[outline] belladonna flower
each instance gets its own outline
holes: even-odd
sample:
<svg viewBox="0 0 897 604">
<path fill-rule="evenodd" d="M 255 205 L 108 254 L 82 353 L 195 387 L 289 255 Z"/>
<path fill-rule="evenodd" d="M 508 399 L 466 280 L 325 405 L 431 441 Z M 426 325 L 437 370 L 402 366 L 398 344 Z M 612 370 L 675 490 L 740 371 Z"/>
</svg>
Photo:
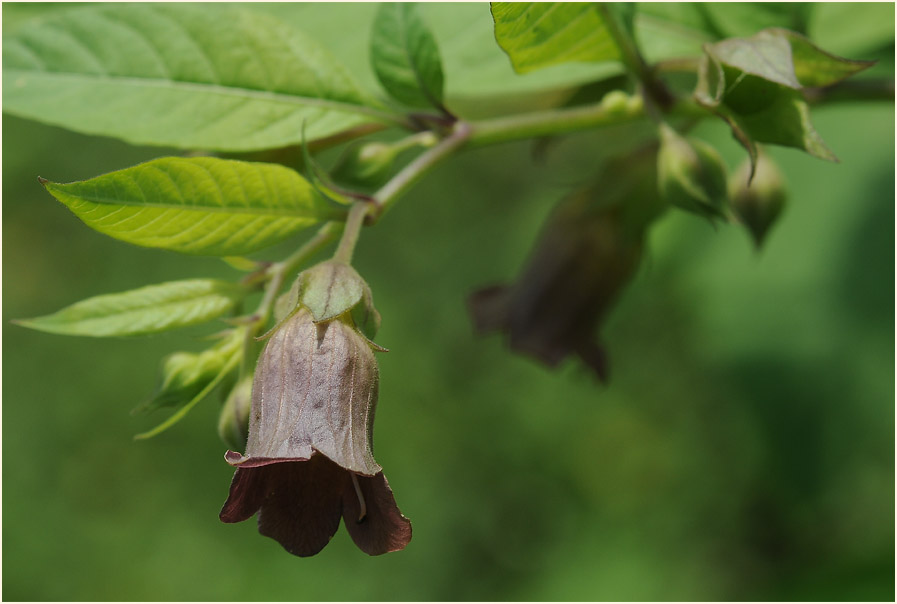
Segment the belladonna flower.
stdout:
<svg viewBox="0 0 897 604">
<path fill-rule="evenodd" d="M 376 555 L 403 549 L 411 539 L 411 524 L 400 511 L 381 468 L 372 455 L 372 428 L 378 393 L 378 368 L 369 341 L 357 331 L 349 312 L 331 320 L 315 323 L 309 310 L 302 306 L 273 333 L 260 358 L 253 383 L 249 433 L 245 456 L 229 450 L 225 459 L 237 469 L 219 519 L 226 523 L 242 522 L 258 512 L 259 533 L 277 540 L 288 552 L 302 557 L 317 554 L 337 532 L 341 516 L 354 542 L 365 553 Z"/>
<path fill-rule="evenodd" d="M 603 346 L 596 341 L 597 332 L 623 290 L 637 270 L 642 254 L 644 236 L 648 225 L 664 208 L 657 195 L 655 174 L 656 148 L 649 147 L 624 158 L 611 162 L 596 185 L 575 192 L 560 202 L 550 217 L 520 278 L 513 284 L 487 287 L 470 295 L 469 304 L 475 327 L 479 333 L 498 331 L 506 332 L 511 349 L 532 356 L 553 368 L 570 355 L 577 355 L 604 381 L 607 377 L 607 359 Z"/>
</svg>

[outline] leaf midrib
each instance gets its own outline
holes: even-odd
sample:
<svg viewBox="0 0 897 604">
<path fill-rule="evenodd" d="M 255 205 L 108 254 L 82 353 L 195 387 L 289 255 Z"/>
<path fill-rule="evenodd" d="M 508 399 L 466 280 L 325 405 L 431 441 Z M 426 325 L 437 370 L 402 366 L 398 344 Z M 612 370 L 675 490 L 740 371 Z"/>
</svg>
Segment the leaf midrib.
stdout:
<svg viewBox="0 0 897 604">
<path fill-rule="evenodd" d="M 420 64 L 417 57 L 413 53 L 410 45 L 411 41 L 409 35 L 410 29 L 409 24 L 415 18 L 420 19 L 419 15 L 412 14 L 411 12 L 414 8 L 404 8 L 399 4 L 395 8 L 398 12 L 398 19 L 400 26 L 399 34 L 401 39 L 400 45 L 411 68 L 412 73 L 417 83 L 419 89 L 430 104 L 438 109 L 441 105 L 441 101 L 435 97 L 429 86 L 424 80 Z"/>
<path fill-rule="evenodd" d="M 156 208 L 186 211 L 194 211 L 206 213 L 211 212 L 219 212 L 229 214 L 268 215 L 313 219 L 317 217 L 308 214 L 308 207 L 286 208 L 231 206 L 219 206 L 191 205 L 153 201 L 149 202 L 136 200 L 125 200 L 71 192 L 63 188 L 69 185 L 55 183 L 47 189 L 52 193 L 59 193 L 79 201 L 84 201 L 100 205 L 117 206 L 129 206 L 147 208 Z M 333 215 L 339 214 L 334 210 Z"/>
<path fill-rule="evenodd" d="M 385 110 L 366 105 L 262 90 L 217 84 L 193 82 L 160 78 L 146 78 L 127 76 L 112 76 L 101 74 L 88 74 L 39 70 L 4 69 L 5 74 L 12 78 L 23 76 L 43 76 L 55 79 L 79 81 L 89 85 L 101 82 L 112 82 L 128 86 L 164 89 L 212 94 L 302 106 L 310 106 L 342 112 L 366 115 L 379 120 L 395 122 L 400 121 L 400 117 Z M 7 92 L 14 91 L 18 88 L 13 83 L 7 87 Z"/>
<path fill-rule="evenodd" d="M 232 306 L 236 303 L 234 299 L 222 294 L 210 293 L 202 296 L 190 298 L 185 297 L 164 302 L 148 301 L 141 306 L 133 306 L 120 309 L 114 309 L 106 314 L 93 314 L 76 317 L 68 317 L 60 314 L 51 319 L 40 321 L 45 325 L 57 325 L 62 326 L 105 321 L 112 322 L 125 319 L 133 315 L 140 317 L 150 314 L 154 325 L 168 325 L 179 324 L 187 313 L 183 313 L 179 316 L 175 315 L 167 320 L 157 321 L 157 315 L 165 315 L 180 308 L 187 308 L 192 309 L 213 302 L 217 303 L 226 299 Z M 93 312 L 102 312 L 103 309 L 97 309 Z M 39 320 L 31 320 L 33 324 Z M 135 319 L 134 324 L 140 324 Z"/>
</svg>

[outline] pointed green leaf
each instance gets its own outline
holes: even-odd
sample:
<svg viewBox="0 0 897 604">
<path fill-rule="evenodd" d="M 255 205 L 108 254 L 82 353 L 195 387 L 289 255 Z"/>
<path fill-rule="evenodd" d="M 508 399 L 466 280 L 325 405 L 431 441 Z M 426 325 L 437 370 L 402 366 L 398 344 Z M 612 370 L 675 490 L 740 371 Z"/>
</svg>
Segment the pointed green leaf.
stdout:
<svg viewBox="0 0 897 604">
<path fill-rule="evenodd" d="M 99 337 L 144 335 L 206 322 L 231 312 L 247 294 L 246 289 L 237 284 L 209 279 L 196 279 L 157 284 L 121 293 L 97 296 L 78 302 L 53 314 L 32 319 L 16 321 L 20 325 L 50 333 Z"/>
<path fill-rule="evenodd" d="M 302 176 L 283 166 L 204 157 L 188 158 L 169 157 L 155 160 L 88 180 L 66 184 L 44 182 L 44 187 L 91 228 L 118 239 L 139 245 L 195 254 L 226 256 L 243 255 L 278 242 L 319 221 L 342 218 L 344 211 L 335 208 L 320 196 Z"/>
<path fill-rule="evenodd" d="M 542 3 L 520 2 L 492 2 L 491 6 L 497 42 L 510 58 L 515 70 L 522 73 L 560 63 L 575 61 L 583 62 L 612 61 L 620 58 L 619 49 L 611 37 L 603 20 L 590 3 L 574 3 L 556 2 Z"/>
<path fill-rule="evenodd" d="M 719 39 L 740 36 L 749 36 L 763 29 L 778 27 L 804 32 L 808 18 L 816 8 L 815 3 L 803 2 L 708 2 L 706 3 L 685 3 L 704 16 L 706 30 L 715 33 Z"/>
<path fill-rule="evenodd" d="M 399 102 L 412 106 L 430 106 L 442 109 L 443 93 L 443 71 L 438 48 L 432 34 L 417 12 L 415 3 L 385 3 L 380 5 L 374 23 L 371 41 L 371 60 L 376 75 L 387 92 Z"/>
<path fill-rule="evenodd" d="M 70 11 L 26 25 L 16 35 L 3 37 L 3 111 L 86 133 L 117 137 L 132 143 L 233 151 L 247 151 L 299 143 L 302 123 L 307 122 L 309 139 L 321 138 L 366 122 L 388 120 L 391 115 L 360 90 L 342 66 L 320 44 L 267 15 L 215 7 L 152 3 L 148 4 L 102 4 Z"/>
</svg>

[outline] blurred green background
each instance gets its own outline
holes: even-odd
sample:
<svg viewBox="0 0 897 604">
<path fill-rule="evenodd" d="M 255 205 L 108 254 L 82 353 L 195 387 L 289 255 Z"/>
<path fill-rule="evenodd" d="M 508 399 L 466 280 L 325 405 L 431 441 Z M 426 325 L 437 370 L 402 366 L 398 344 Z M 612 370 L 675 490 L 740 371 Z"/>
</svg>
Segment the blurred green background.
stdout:
<svg viewBox="0 0 897 604">
<path fill-rule="evenodd" d="M 363 233 L 356 259 L 382 314 L 381 396 L 376 427 L 377 453 L 403 512 L 413 521 L 414 539 L 405 551 L 371 559 L 357 550 L 343 528 L 317 557 L 299 560 L 256 532 L 254 521 L 226 526 L 217 520 L 232 474 L 216 435 L 218 398 L 202 402 L 184 421 L 155 439 L 134 443 L 132 436 L 163 419 L 128 414 L 155 388 L 160 359 L 175 349 L 200 350 L 203 328 L 144 339 L 78 339 L 33 332 L 9 323 L 10 319 L 42 315 L 92 295 L 193 276 L 239 277 L 221 261 L 133 247 L 91 232 L 38 185 L 37 175 L 61 182 L 83 179 L 172 152 L 83 136 L 3 115 L 3 597 L 15 600 L 894 600 L 894 107 L 890 102 L 842 104 L 814 110 L 814 124 L 842 163 L 825 163 L 793 150 L 771 149 L 789 179 L 790 204 L 761 254 L 754 253 L 746 232 L 731 224 L 714 229 L 695 217 L 670 212 L 653 231 L 647 260 L 604 331 L 612 362 L 612 383 L 603 388 L 573 360 L 555 372 L 507 352 L 500 338 L 474 337 L 463 301 L 474 288 L 515 278 L 552 204 L 611 151 L 637 135 L 625 127 L 586 134 L 562 142 L 544 164 L 533 161 L 531 144 L 512 144 L 463 154 L 420 183 L 378 226 Z M 731 167 L 744 156 L 721 125 L 706 123 L 695 133 L 719 145 Z M 36 8 L 3 5 L 4 31 Z M 863 51 L 863 42 L 841 34 L 831 51 Z M 893 36 L 882 53 L 892 57 L 870 75 L 893 75 Z M 274 260 L 293 243 L 257 255 Z"/>
</svg>

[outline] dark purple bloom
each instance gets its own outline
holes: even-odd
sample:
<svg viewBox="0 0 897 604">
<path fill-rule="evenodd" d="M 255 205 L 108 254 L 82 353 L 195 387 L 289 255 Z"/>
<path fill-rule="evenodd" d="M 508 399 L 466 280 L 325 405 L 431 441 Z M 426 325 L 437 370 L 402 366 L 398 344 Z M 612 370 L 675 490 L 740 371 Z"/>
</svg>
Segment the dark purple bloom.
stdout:
<svg viewBox="0 0 897 604">
<path fill-rule="evenodd" d="M 341 516 L 351 536 L 361 550 L 373 556 L 403 549 L 411 539 L 411 524 L 399 510 L 381 468 L 372 455 L 372 429 L 380 376 L 370 343 L 356 329 L 348 315 L 316 325 L 307 309 L 301 308 L 272 335 L 261 356 L 254 378 L 248 442 L 245 456 L 229 450 L 225 459 L 237 469 L 219 519 L 229 523 L 244 521 L 258 512 L 259 532 L 278 541 L 289 553 L 307 557 L 318 553 L 336 533 Z"/>
<path fill-rule="evenodd" d="M 511 349 L 531 356 L 553 368 L 570 355 L 577 355 L 604 381 L 607 377 L 607 360 L 605 350 L 596 340 L 601 325 L 639 266 L 646 227 L 664 209 L 658 200 L 654 174 L 655 148 L 648 148 L 611 163 L 597 185 L 583 189 L 562 200 L 549 218 L 522 274 L 514 284 L 485 287 L 470 296 L 469 305 L 475 327 L 479 333 L 498 331 L 506 332 Z"/>
</svg>

